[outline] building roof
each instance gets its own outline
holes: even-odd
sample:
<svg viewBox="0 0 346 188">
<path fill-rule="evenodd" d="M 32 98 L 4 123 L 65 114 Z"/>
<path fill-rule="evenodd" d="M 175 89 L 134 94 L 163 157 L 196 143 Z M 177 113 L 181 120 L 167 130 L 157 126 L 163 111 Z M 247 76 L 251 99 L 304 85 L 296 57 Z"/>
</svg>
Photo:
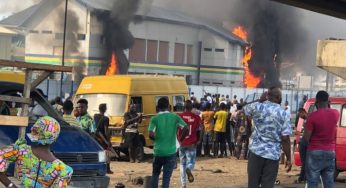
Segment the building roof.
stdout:
<svg viewBox="0 0 346 188">
<path fill-rule="evenodd" d="M 18 33 L 14 31 L 4 27 L 0 26 L 0 35 L 4 34 L 7 35 L 15 35 Z"/>
<path fill-rule="evenodd" d="M 238 43 L 241 45 L 245 45 L 246 43 L 241 39 L 231 33 L 231 32 L 219 27 L 210 25 L 210 24 L 186 15 L 178 11 L 170 10 L 158 7 L 152 6 L 149 12 L 148 12 L 144 15 L 143 15 L 145 20 L 161 21 L 165 22 L 178 24 L 190 26 L 204 29 L 221 37 L 233 43 Z"/>
<path fill-rule="evenodd" d="M 138 10 L 137 16 L 143 16 L 144 20 L 149 20 L 156 21 L 165 22 L 184 25 L 205 29 L 215 34 L 216 34 L 232 43 L 238 43 L 241 45 L 247 44 L 243 40 L 232 34 L 228 31 L 222 28 L 213 26 L 200 20 L 198 20 L 190 16 L 188 16 L 181 12 L 172 10 L 165 9 L 160 7 L 152 6 L 149 11 L 144 13 Z M 87 7 L 92 9 L 103 10 L 110 10 L 113 6 L 114 0 L 76 0 L 80 3 Z"/>
<path fill-rule="evenodd" d="M 202 21 L 186 15 L 178 11 L 170 10 L 158 7 L 152 6 L 149 11 L 144 14 L 140 11 L 138 11 L 137 16 L 142 16 L 145 20 L 149 20 L 177 24 L 189 26 L 204 29 L 221 37 L 230 42 L 235 43 L 242 45 L 246 44 L 243 40 L 232 34 L 228 31 L 222 28 L 213 26 L 207 23 Z M 15 27 L 23 27 L 25 24 L 34 14 L 46 1 L 42 0 L 41 2 L 0 21 L 0 25 Z M 99 10 L 111 10 L 114 0 L 75 0 L 80 4 L 90 9 Z"/>
<path fill-rule="evenodd" d="M 30 7 L 12 15 L 0 21 L 0 25 L 15 27 L 20 27 L 36 12 L 42 3 L 43 2 L 36 4 Z"/>
</svg>

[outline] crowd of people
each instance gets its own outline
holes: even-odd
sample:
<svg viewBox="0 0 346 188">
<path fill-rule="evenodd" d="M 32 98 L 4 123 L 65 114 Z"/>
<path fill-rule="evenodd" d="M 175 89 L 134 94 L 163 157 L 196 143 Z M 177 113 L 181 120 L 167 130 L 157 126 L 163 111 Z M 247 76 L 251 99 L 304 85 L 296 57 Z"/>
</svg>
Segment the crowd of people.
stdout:
<svg viewBox="0 0 346 188">
<path fill-rule="evenodd" d="M 231 100 L 229 95 L 219 95 L 221 94 L 212 95 L 208 93 L 198 101 L 192 92 L 191 97 L 193 108 L 192 112 L 201 117 L 204 134 L 201 142 L 197 147 L 197 156 L 218 157 L 235 157 L 238 159 L 247 159 L 247 155 L 246 155 L 249 142 L 249 137 L 251 133 L 251 121 L 245 114 L 243 108 L 245 104 L 242 98 L 238 101 L 237 97 L 235 94 Z"/>
<path fill-rule="evenodd" d="M 181 181 L 182 188 L 187 188 L 187 181 L 194 182 L 193 170 L 198 156 L 214 158 L 234 157 L 239 160 L 243 159 L 248 160 L 248 188 L 267 187 L 274 187 L 278 172 L 279 160 L 283 153 L 286 158 L 284 162 L 288 172 L 292 169 L 290 138 L 292 133 L 290 119 L 290 110 L 287 102 L 281 107 L 282 96 L 280 88 L 274 87 L 264 92 L 259 100 L 247 103 L 240 99 L 238 103 L 237 96 L 230 100 L 228 95 L 214 95 L 206 94 L 199 102 L 192 92 L 191 99 L 184 101 L 184 111 L 178 114 L 171 112 L 168 98 L 160 98 L 157 104 L 158 114 L 151 118 L 148 130 L 150 139 L 154 141 L 151 188 L 156 188 L 159 184 L 159 177 L 163 169 L 162 188 L 168 188 L 170 184 L 170 178 L 177 165 L 175 157 L 179 156 Z M 12 162 L 17 162 L 20 166 L 21 173 L 26 175 L 22 177 L 22 185 L 43 187 L 50 186 L 65 187 L 72 176 L 73 169 L 55 157 L 50 151 L 50 146 L 58 137 L 60 130 L 60 124 L 53 118 L 44 115 L 37 120 L 28 136 L 32 142 L 38 144 L 31 147 L 27 146 L 25 140 L 19 139 L 14 145 L 6 147 L 0 150 L 0 181 L 8 187 L 16 187 L 5 175 L 6 167 Z M 298 117 L 305 120 L 304 132 L 299 144 L 302 166 L 298 182 L 307 182 L 308 187 L 317 187 L 320 176 L 325 187 L 329 188 L 334 186 L 333 182 L 335 165 L 335 141 L 336 127 L 339 117 L 338 111 L 330 108 L 328 92 L 319 91 L 316 96 L 316 106 L 318 110 L 308 115 L 303 108 L 299 109 Z M 99 104 L 99 112 L 92 117 L 88 114 L 88 101 L 84 99 L 79 99 L 75 108 L 71 100 L 62 101 L 59 97 L 52 102 L 53 107 L 70 125 L 79 127 L 94 137 L 107 152 L 111 146 L 109 130 L 109 119 L 105 114 L 107 110 L 107 104 Z M 124 114 L 123 136 L 128 148 L 130 162 L 140 162 L 136 157 L 136 150 L 140 143 L 139 138 L 138 124 L 141 123 L 142 117 L 136 110 L 136 105 L 130 104 L 129 111 Z M 10 113 L 1 102 L 1 112 Z M 111 174 L 110 160 L 107 160 L 107 172 Z M 39 173 L 40 169 L 45 169 L 42 174 Z M 25 169 L 34 169 L 29 172 Z"/>
</svg>

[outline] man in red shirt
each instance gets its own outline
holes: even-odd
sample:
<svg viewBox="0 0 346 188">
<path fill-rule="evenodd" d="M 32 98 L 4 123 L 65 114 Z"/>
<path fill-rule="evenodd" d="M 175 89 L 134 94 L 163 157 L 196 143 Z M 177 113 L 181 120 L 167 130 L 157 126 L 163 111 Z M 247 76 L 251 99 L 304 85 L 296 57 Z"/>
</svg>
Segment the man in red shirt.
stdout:
<svg viewBox="0 0 346 188">
<path fill-rule="evenodd" d="M 194 167 L 196 159 L 196 148 L 199 143 L 201 143 L 203 136 L 203 125 L 200 117 L 197 115 L 191 112 L 193 107 L 192 101 L 188 100 L 185 103 L 185 110 L 184 112 L 179 114 L 179 115 L 185 122 L 189 128 L 189 134 L 180 143 L 179 153 L 180 161 L 180 169 L 182 188 L 186 188 L 186 175 L 187 175 L 189 182 L 193 182 L 194 178 L 192 174 L 192 171 Z M 178 130 L 178 138 L 180 138 L 181 134 L 181 130 Z M 182 139 L 177 139 L 180 140 Z"/>
<path fill-rule="evenodd" d="M 336 127 L 339 120 L 339 114 L 337 110 L 329 108 L 329 94 L 325 91 L 319 91 L 316 95 L 316 103 L 317 111 L 313 112 L 308 116 L 306 126 L 305 125 L 304 138 L 307 143 L 308 143 L 306 161 L 306 168 L 307 182 L 308 188 L 317 188 L 318 186 L 319 178 L 321 175 L 324 188 L 333 188 L 334 186 L 335 153 L 336 133 Z"/>
</svg>

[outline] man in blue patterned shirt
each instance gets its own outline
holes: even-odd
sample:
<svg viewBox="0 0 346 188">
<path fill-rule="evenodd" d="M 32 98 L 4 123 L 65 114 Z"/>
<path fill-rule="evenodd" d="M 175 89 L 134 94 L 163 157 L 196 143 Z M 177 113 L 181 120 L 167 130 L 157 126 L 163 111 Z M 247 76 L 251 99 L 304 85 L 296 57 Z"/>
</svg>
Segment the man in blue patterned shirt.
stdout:
<svg viewBox="0 0 346 188">
<path fill-rule="evenodd" d="M 280 106 L 281 100 L 281 90 L 276 87 L 272 87 L 264 95 L 260 101 L 252 104 L 246 105 L 244 109 L 245 113 L 253 118 L 254 126 L 254 130 L 251 137 L 251 142 L 249 146 L 248 171 L 248 188 L 257 188 L 259 187 L 270 188 L 274 187 L 275 181 L 277 176 L 281 151 L 281 146 L 287 158 L 286 164 L 287 172 L 291 170 L 292 165 L 291 162 L 290 139 L 289 137 L 292 133 L 289 114 Z"/>
</svg>

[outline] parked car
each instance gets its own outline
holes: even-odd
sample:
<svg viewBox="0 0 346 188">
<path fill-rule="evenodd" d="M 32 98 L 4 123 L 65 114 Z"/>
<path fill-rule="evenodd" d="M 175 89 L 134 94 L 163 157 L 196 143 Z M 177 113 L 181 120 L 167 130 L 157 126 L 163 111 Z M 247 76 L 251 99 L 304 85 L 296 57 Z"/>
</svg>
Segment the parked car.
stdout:
<svg viewBox="0 0 346 188">
<path fill-rule="evenodd" d="M 106 174 L 106 155 L 102 147 L 88 134 L 79 128 L 71 126 L 66 122 L 63 119 L 51 106 L 38 90 L 34 90 L 31 94 L 31 99 L 45 110 L 48 115 L 56 119 L 61 124 L 61 131 L 58 138 L 51 148 L 55 156 L 73 168 L 74 172 L 70 185 L 74 187 L 97 188 L 106 188 L 109 184 L 109 178 Z M 0 95 L 17 95 L 18 93 L 23 91 L 23 80 L 18 79 L 11 82 L 10 79 L 1 79 L 1 71 L 0 74 Z M 19 127 L 11 126 L 4 126 L 0 125 L 0 146 L 13 144 L 18 139 Z M 35 121 L 32 116 L 29 119 L 29 125 L 26 129 L 26 132 L 30 132 L 31 127 Z M 8 175 L 13 175 L 13 165 L 9 167 Z M 31 144 L 30 140 L 26 136 L 26 139 L 29 145 Z M 7 74 L 7 78 L 11 74 Z"/>
<path fill-rule="evenodd" d="M 336 163 L 335 174 L 335 178 L 338 176 L 339 172 L 346 171 L 346 98 L 330 98 L 330 107 L 339 111 L 340 115 L 340 119 L 337 125 L 336 144 L 336 160 L 335 158 Z M 294 155 L 295 165 L 300 166 L 301 166 L 301 161 L 299 153 L 299 147 L 298 143 L 301 138 L 303 125 L 304 124 L 304 120 L 300 118 L 298 121 L 296 133 Z M 308 99 L 304 105 L 304 108 L 308 113 L 309 114 L 315 111 L 316 111 L 315 100 L 314 98 L 310 98 L 312 99 Z"/>
</svg>

